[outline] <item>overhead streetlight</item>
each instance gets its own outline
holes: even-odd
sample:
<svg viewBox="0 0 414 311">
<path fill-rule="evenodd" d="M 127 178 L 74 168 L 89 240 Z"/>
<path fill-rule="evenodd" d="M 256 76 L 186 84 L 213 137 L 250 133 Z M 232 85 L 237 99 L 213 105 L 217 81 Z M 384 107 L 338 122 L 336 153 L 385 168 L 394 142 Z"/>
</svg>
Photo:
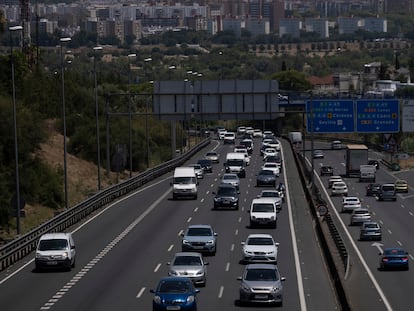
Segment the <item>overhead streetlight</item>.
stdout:
<svg viewBox="0 0 414 311">
<path fill-rule="evenodd" d="M 13 54 L 13 47 L 12 32 L 18 31 L 22 31 L 23 27 L 19 25 L 15 26 L 9 27 L 10 35 L 10 54 L 11 64 L 12 86 L 12 93 L 13 115 L 14 141 L 15 161 L 15 167 L 16 189 L 16 225 L 17 235 L 21 234 L 20 233 L 20 214 L 21 200 L 20 192 L 19 169 L 18 147 L 17 126 L 17 113 L 16 104 L 15 81 L 14 59 Z"/>
<path fill-rule="evenodd" d="M 150 154 L 149 135 L 149 122 L 148 118 L 149 110 L 149 105 L 148 98 L 146 98 L 146 106 L 145 121 L 146 141 L 146 164 L 148 169 L 150 166 Z M 144 59 L 144 62 L 148 63 L 152 61 L 152 58 L 149 57 L 149 58 Z M 145 65 L 145 79 L 148 80 L 147 73 L 147 65 Z"/>
<path fill-rule="evenodd" d="M 100 170 L 101 166 L 100 147 L 100 141 L 99 120 L 99 113 L 98 96 L 97 83 L 96 62 L 96 55 L 97 51 L 101 51 L 103 49 L 101 46 L 97 46 L 93 48 L 94 56 L 93 68 L 94 70 L 94 79 L 95 101 L 96 123 L 96 130 L 97 150 L 97 154 L 98 176 L 98 191 L 101 190 L 101 174 Z"/>
<path fill-rule="evenodd" d="M 64 67 L 63 48 L 63 44 L 68 42 L 71 41 L 71 37 L 62 37 L 64 38 L 60 38 L 61 45 L 60 46 L 61 68 L 61 80 L 62 104 L 63 126 L 63 134 L 64 156 L 64 185 L 65 205 L 65 209 L 68 209 L 69 206 L 68 201 L 68 196 L 67 173 L 67 155 L 66 132 L 66 114 L 65 99 L 64 84 L 65 86 L 64 79 Z"/>
<path fill-rule="evenodd" d="M 128 108 L 129 124 L 129 172 L 129 176 L 132 177 L 132 123 L 131 104 L 131 98 L 129 94 L 129 102 Z M 126 55 L 128 56 L 128 83 L 128 93 L 129 93 L 129 89 L 131 82 L 131 66 L 130 59 L 135 57 L 138 56 L 134 53 Z"/>
</svg>

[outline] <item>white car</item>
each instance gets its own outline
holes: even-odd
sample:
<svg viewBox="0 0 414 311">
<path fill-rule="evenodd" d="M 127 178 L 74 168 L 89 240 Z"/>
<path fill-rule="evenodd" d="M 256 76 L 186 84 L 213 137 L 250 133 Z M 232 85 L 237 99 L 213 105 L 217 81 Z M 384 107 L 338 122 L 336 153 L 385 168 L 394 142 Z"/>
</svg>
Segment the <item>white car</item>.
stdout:
<svg viewBox="0 0 414 311">
<path fill-rule="evenodd" d="M 234 132 L 226 132 L 224 135 L 223 140 L 224 144 L 233 144 L 235 143 L 236 135 Z"/>
<path fill-rule="evenodd" d="M 253 127 L 246 127 L 245 133 L 249 135 L 253 135 L 254 131 Z"/>
<path fill-rule="evenodd" d="M 74 241 L 71 233 L 57 232 L 59 233 L 49 233 L 43 234 L 40 238 L 38 242 L 36 251 L 35 256 L 35 269 L 39 271 L 44 268 L 55 268 L 60 267 L 64 268 L 69 271 L 75 266 L 76 256 L 76 250 Z"/>
<path fill-rule="evenodd" d="M 273 238 L 270 234 L 249 234 L 245 242 L 241 242 L 242 248 L 242 262 L 245 263 L 259 262 L 266 263 L 271 263 L 276 264 L 277 262 L 278 249 L 279 243 L 275 242 Z"/>
<path fill-rule="evenodd" d="M 254 129 L 253 133 L 253 137 L 256 137 L 261 138 L 263 135 L 262 130 L 258 129 Z"/>
<path fill-rule="evenodd" d="M 264 159 L 269 156 L 276 156 L 278 155 L 278 151 L 276 149 L 272 148 L 266 148 L 263 153 L 263 155 Z"/>
<path fill-rule="evenodd" d="M 345 197 L 348 193 L 348 188 L 345 182 L 341 181 L 337 181 L 339 182 L 334 182 L 331 189 L 331 194 L 332 196 L 341 195 L 345 195 Z"/>
<path fill-rule="evenodd" d="M 284 200 L 284 195 L 283 191 L 281 191 L 273 189 L 268 189 L 270 190 L 262 190 L 260 194 L 256 197 L 261 198 L 272 198 L 275 200 L 276 204 L 277 211 L 280 211 L 282 208 L 282 203 Z"/>
<path fill-rule="evenodd" d="M 359 198 L 357 197 L 343 197 L 342 202 L 342 207 L 341 211 L 343 212 L 352 211 L 357 208 L 359 208 L 361 207 L 361 203 Z"/>
<path fill-rule="evenodd" d="M 276 204 L 273 198 L 254 198 L 248 211 L 250 215 L 250 227 L 259 226 L 271 226 L 276 229 L 277 225 L 277 211 Z"/>
<path fill-rule="evenodd" d="M 331 176 L 328 181 L 328 188 L 332 188 L 332 186 L 334 182 L 343 181 L 341 176 L 333 175 L 335 176 Z"/>
<path fill-rule="evenodd" d="M 265 162 L 261 168 L 263 170 L 271 170 L 278 178 L 280 174 L 280 167 L 278 163 L 274 162 Z"/>
<path fill-rule="evenodd" d="M 276 149 L 276 151 L 280 151 L 281 147 L 281 145 L 279 141 L 275 139 L 273 139 L 268 142 L 267 141 L 267 146 L 271 147 L 272 148 Z"/>
</svg>

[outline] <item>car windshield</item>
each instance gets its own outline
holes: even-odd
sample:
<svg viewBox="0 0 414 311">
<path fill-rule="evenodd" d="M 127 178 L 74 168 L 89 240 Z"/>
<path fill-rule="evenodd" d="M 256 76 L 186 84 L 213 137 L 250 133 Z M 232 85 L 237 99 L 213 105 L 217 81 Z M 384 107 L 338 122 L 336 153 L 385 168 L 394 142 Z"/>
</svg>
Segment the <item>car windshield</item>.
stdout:
<svg viewBox="0 0 414 311">
<path fill-rule="evenodd" d="M 259 175 L 274 175 L 274 173 L 270 170 L 262 170 Z"/>
<path fill-rule="evenodd" d="M 378 225 L 374 223 L 368 223 L 364 224 L 364 227 L 367 229 L 377 229 L 378 227 Z"/>
<path fill-rule="evenodd" d="M 207 156 L 213 157 L 217 156 L 217 154 L 213 152 L 210 152 L 205 155 Z"/>
<path fill-rule="evenodd" d="M 212 234 L 211 229 L 207 228 L 203 228 L 199 227 L 201 228 L 189 228 L 186 235 L 191 236 L 211 236 Z"/>
<path fill-rule="evenodd" d="M 232 175 L 224 175 L 222 179 L 225 180 L 237 180 L 236 176 Z"/>
<path fill-rule="evenodd" d="M 177 256 L 174 261 L 173 265 L 178 266 L 187 266 L 185 265 L 192 266 L 202 266 L 202 263 L 200 258 L 196 256 Z"/>
<path fill-rule="evenodd" d="M 249 269 L 246 274 L 245 279 L 248 281 L 277 281 L 278 279 L 277 275 L 275 270 L 271 269 Z"/>
<path fill-rule="evenodd" d="M 63 239 L 51 239 L 49 240 L 41 240 L 39 244 L 39 249 L 40 251 L 57 250 L 63 250 L 67 249 L 68 244 L 67 240 Z"/>
<path fill-rule="evenodd" d="M 274 205 L 270 203 L 255 203 L 257 204 L 253 204 L 252 211 L 255 212 L 274 212 Z"/>
<path fill-rule="evenodd" d="M 240 159 L 231 159 L 227 161 L 227 165 L 230 166 L 242 166 L 244 165 L 244 161 Z"/>
<path fill-rule="evenodd" d="M 187 292 L 190 290 L 190 286 L 189 282 L 183 281 L 165 281 L 161 283 L 160 283 L 158 291 L 164 293 L 172 292 L 183 293 Z"/>
<path fill-rule="evenodd" d="M 405 255 L 405 252 L 401 249 L 389 249 L 384 251 L 384 255 Z"/>
<path fill-rule="evenodd" d="M 249 238 L 247 242 L 247 245 L 274 245 L 273 240 L 271 238 L 257 237 L 251 237 L 253 238 Z"/>
<path fill-rule="evenodd" d="M 261 197 L 279 197 L 279 193 L 275 191 L 274 192 L 268 191 L 266 192 L 262 192 Z"/>
<path fill-rule="evenodd" d="M 194 177 L 175 177 L 174 180 L 174 184 L 194 184 L 196 182 Z"/>
<path fill-rule="evenodd" d="M 382 186 L 382 190 L 385 191 L 394 191 L 394 187 L 392 186 Z"/>
<path fill-rule="evenodd" d="M 235 188 L 231 187 L 219 187 L 217 193 L 220 196 L 234 196 L 236 195 L 236 191 Z"/>
</svg>

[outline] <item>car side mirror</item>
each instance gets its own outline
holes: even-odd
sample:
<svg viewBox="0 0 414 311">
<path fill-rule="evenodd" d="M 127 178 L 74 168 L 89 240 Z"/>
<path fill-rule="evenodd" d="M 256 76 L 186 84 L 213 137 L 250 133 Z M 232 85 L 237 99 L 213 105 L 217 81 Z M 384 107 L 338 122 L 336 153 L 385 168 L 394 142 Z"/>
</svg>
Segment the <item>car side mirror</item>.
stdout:
<svg viewBox="0 0 414 311">
<path fill-rule="evenodd" d="M 241 245 L 245 245 L 245 242 L 241 242 Z"/>
<path fill-rule="evenodd" d="M 209 265 L 209 262 L 204 262 L 204 265 Z"/>
<path fill-rule="evenodd" d="M 240 275 L 238 278 L 237 276 L 237 280 L 241 281 L 242 279 L 242 277 Z"/>
<path fill-rule="evenodd" d="M 148 290 L 151 292 L 149 293 L 155 293 L 155 290 L 153 289 Z"/>
<path fill-rule="evenodd" d="M 167 265 L 171 265 L 171 262 L 167 262 Z"/>
<path fill-rule="evenodd" d="M 196 288 L 195 291 L 195 293 L 200 293 L 200 289 Z"/>
<path fill-rule="evenodd" d="M 75 249 L 75 245 L 73 245 L 72 244 L 71 249 Z"/>
<path fill-rule="evenodd" d="M 279 246 L 281 244 L 277 242 L 276 241 L 275 246 Z"/>
<path fill-rule="evenodd" d="M 285 277 L 281 277 L 281 281 L 285 281 L 287 279 Z"/>
</svg>

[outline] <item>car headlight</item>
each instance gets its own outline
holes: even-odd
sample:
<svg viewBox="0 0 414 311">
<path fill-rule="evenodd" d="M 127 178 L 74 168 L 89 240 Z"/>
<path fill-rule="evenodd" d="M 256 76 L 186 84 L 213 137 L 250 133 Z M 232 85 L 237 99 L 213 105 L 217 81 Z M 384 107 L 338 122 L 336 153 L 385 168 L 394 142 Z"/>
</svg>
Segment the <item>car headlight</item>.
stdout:
<svg viewBox="0 0 414 311">
<path fill-rule="evenodd" d="M 190 244 L 189 241 L 188 241 L 184 239 L 182 242 L 182 244 L 189 245 Z"/>
<path fill-rule="evenodd" d="M 274 293 L 278 293 L 281 289 L 278 287 L 272 287 L 271 292 Z"/>
<path fill-rule="evenodd" d="M 63 254 L 62 252 L 62 258 L 64 259 L 68 258 L 68 252 L 64 252 Z"/>
<path fill-rule="evenodd" d="M 251 291 L 250 287 L 246 284 L 245 283 L 241 283 L 241 289 L 246 292 L 251 292 Z"/>
<path fill-rule="evenodd" d="M 170 270 L 169 273 L 170 276 L 174 275 L 173 276 L 179 275 L 178 274 L 175 270 Z"/>
<path fill-rule="evenodd" d="M 209 245 L 214 245 L 215 241 L 214 240 L 210 240 L 205 243 Z"/>
<path fill-rule="evenodd" d="M 195 299 L 196 298 L 192 295 L 191 295 L 187 297 L 187 303 L 193 303 Z"/>
<path fill-rule="evenodd" d="M 204 271 L 202 270 L 198 270 L 196 273 L 196 275 L 203 275 L 204 273 Z"/>
<path fill-rule="evenodd" d="M 271 218 L 270 218 L 272 221 L 275 220 L 275 216 L 271 216 Z"/>
<path fill-rule="evenodd" d="M 157 295 L 155 295 L 153 299 L 153 300 L 156 304 L 160 304 L 161 302 L 161 297 Z"/>
</svg>

